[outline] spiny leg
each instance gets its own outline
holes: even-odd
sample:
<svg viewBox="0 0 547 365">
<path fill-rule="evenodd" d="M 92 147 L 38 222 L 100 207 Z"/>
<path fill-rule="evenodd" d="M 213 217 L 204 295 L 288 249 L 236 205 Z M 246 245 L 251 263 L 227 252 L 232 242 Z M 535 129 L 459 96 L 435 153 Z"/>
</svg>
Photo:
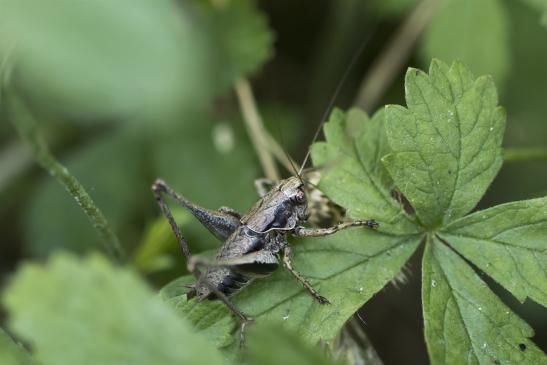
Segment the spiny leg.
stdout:
<svg viewBox="0 0 547 365">
<path fill-rule="evenodd" d="M 178 195 L 164 183 L 158 181 L 152 185 L 152 189 L 162 212 L 167 219 L 173 231 L 186 258 L 188 263 L 193 262 L 193 258 L 189 250 L 188 245 L 184 237 L 162 195 L 163 191 L 169 195 L 175 197 Z M 241 335 L 240 341 L 243 343 L 244 337 L 244 332 L 247 325 L 252 319 L 239 310 L 220 290 L 202 275 L 198 268 L 194 266 L 189 268 L 189 270 L 198 281 L 204 283 L 230 310 L 240 321 Z"/>
<path fill-rule="evenodd" d="M 153 192 L 163 214 L 168 221 L 173 231 L 186 258 L 187 262 L 190 262 L 191 258 L 191 254 L 187 243 L 172 214 L 168 206 L 163 198 L 162 193 L 166 193 L 170 196 L 172 192 L 173 193 L 169 187 L 160 180 L 157 180 L 152 186 Z"/>
<path fill-rule="evenodd" d="M 187 209 L 214 235 L 223 242 L 240 224 L 240 214 L 229 208 L 223 207 L 216 211 L 203 208 L 191 202 L 176 192 L 165 182 L 158 178 L 151 187 L 157 199 L 164 193 L 171 197 L 173 199 L 179 204 Z"/>
<path fill-rule="evenodd" d="M 355 227 L 363 226 L 375 229 L 379 226 L 377 222 L 373 220 L 363 220 L 361 221 L 356 221 L 344 223 L 339 224 L 331 227 L 325 228 L 308 228 L 299 226 L 294 228 L 291 232 L 294 236 L 303 237 L 316 237 L 329 235 L 348 228 Z"/>
<path fill-rule="evenodd" d="M 243 346 L 245 341 L 245 332 L 248 324 L 254 322 L 253 318 L 250 317 L 241 311 L 223 292 L 219 290 L 217 286 L 210 282 L 205 276 L 206 275 L 202 275 L 198 278 L 198 282 L 205 284 L 209 290 L 210 290 L 215 294 L 217 298 L 221 300 L 228 308 L 238 319 L 240 322 L 240 346 Z M 189 262 L 188 268 L 190 272 L 199 272 L 198 266 L 207 267 L 206 261 L 200 258 L 194 257 Z"/>
<path fill-rule="evenodd" d="M 283 251 L 283 263 L 286 268 L 309 292 L 320 304 L 331 304 L 326 298 L 319 294 L 303 276 L 292 267 L 291 254 L 291 250 L 289 246 L 286 246 Z"/>
</svg>

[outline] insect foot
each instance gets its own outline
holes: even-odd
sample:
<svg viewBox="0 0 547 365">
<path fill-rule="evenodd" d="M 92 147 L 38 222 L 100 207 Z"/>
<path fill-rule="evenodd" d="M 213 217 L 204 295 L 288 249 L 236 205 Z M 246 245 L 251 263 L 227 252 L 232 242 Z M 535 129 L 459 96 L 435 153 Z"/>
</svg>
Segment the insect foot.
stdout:
<svg viewBox="0 0 547 365">
<path fill-rule="evenodd" d="M 245 316 L 245 318 L 241 320 L 240 327 L 240 346 L 242 349 L 245 345 L 245 334 L 248 326 L 249 326 L 255 322 L 255 320 L 249 316 Z"/>
<path fill-rule="evenodd" d="M 360 223 L 360 225 L 366 226 L 373 229 L 378 229 L 379 227 L 379 225 L 375 220 L 371 219 L 373 220 L 358 221 L 355 223 Z"/>
<path fill-rule="evenodd" d="M 319 303 L 323 305 L 330 304 L 332 303 L 325 297 L 317 293 L 316 292 L 315 298 Z"/>
</svg>

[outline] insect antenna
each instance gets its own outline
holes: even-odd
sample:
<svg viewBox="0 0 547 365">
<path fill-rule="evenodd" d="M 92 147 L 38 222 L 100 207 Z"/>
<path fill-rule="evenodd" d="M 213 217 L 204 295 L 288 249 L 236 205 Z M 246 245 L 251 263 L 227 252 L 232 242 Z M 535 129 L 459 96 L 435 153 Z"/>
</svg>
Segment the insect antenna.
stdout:
<svg viewBox="0 0 547 365">
<path fill-rule="evenodd" d="M 322 128 L 331 112 L 335 102 L 351 71 L 355 65 L 357 61 L 363 52 L 370 39 L 373 32 L 370 32 L 368 36 L 364 39 L 359 47 L 353 55 L 350 62 L 346 68 L 342 77 L 338 83 L 326 109 L 322 116 L 321 120 L 318 126 L 315 131 L 314 135 L 309 145 L 308 150 L 300 167 L 300 169 L 297 175 L 301 175 L 304 168 L 310 156 L 311 152 L 310 146 L 316 141 L 322 129 Z"/>
</svg>

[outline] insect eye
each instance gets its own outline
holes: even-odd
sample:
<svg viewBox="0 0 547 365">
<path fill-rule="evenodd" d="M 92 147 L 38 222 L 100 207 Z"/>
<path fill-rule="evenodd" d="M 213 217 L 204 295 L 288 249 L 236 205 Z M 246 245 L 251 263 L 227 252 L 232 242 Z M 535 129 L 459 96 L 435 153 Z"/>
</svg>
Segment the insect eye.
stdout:
<svg viewBox="0 0 547 365">
<path fill-rule="evenodd" d="M 293 200 L 298 203 L 304 203 L 306 199 L 305 194 L 303 191 L 298 191 L 294 196 Z"/>
</svg>

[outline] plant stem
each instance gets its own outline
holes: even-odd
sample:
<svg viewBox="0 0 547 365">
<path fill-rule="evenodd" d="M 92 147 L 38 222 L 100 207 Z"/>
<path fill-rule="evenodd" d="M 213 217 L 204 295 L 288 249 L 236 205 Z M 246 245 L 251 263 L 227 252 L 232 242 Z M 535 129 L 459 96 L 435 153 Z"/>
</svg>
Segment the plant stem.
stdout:
<svg viewBox="0 0 547 365">
<path fill-rule="evenodd" d="M 513 162 L 530 161 L 547 161 L 547 147 L 535 147 L 531 148 L 507 148 L 503 150 L 503 157 L 504 161 L 509 163 Z"/>
<path fill-rule="evenodd" d="M 406 63 L 417 41 L 424 30 L 431 20 L 439 0 L 422 0 L 406 18 L 387 45 L 381 52 L 374 62 L 370 70 L 362 81 L 358 94 L 354 101 L 354 105 L 361 108 L 370 113 L 376 105 L 399 71 Z"/>
<path fill-rule="evenodd" d="M 249 82 L 243 79 L 241 79 L 235 82 L 235 88 L 241 110 L 247 129 L 255 150 L 258 156 L 264 172 L 267 178 L 277 181 L 281 179 L 269 147 L 269 140 L 264 132 L 265 128 L 263 122 L 257 109 L 256 103 Z"/>
<path fill-rule="evenodd" d="M 93 200 L 82 185 L 51 153 L 43 137 L 40 133 L 33 117 L 22 102 L 11 96 L 9 100 L 10 112 L 10 119 L 21 137 L 30 147 L 36 161 L 40 165 L 64 187 L 74 199 L 87 216 L 93 226 L 98 232 L 101 238 L 105 250 L 110 257 L 120 262 L 124 261 L 125 255 L 118 238 L 115 234 L 101 211 L 95 204 Z"/>
</svg>

